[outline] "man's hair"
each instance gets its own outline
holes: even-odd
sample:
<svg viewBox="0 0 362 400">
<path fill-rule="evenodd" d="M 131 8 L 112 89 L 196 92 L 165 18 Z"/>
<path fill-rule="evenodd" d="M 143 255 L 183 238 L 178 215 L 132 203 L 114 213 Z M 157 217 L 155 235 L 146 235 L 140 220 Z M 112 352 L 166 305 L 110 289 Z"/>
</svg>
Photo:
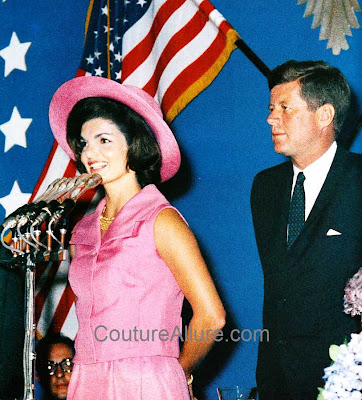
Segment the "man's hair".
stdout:
<svg viewBox="0 0 362 400">
<path fill-rule="evenodd" d="M 334 123 L 335 134 L 339 133 L 347 116 L 350 105 L 351 92 L 345 76 L 336 68 L 331 66 L 323 61 L 302 61 L 290 60 L 274 68 L 268 76 L 268 84 L 270 90 L 277 85 L 298 80 L 300 84 L 300 96 L 307 103 L 310 110 L 315 111 L 321 106 L 327 103 L 333 104 L 335 110 Z"/>
<path fill-rule="evenodd" d="M 158 144 L 152 131 L 144 119 L 137 113 L 127 106 L 113 99 L 101 97 L 90 97 L 81 100 L 75 105 L 69 115 L 67 125 L 67 140 L 69 145 L 75 154 L 78 168 L 82 172 L 86 171 L 80 160 L 82 150 L 81 131 L 82 125 L 86 122 L 94 118 L 103 118 L 108 120 L 115 124 L 125 137 L 128 147 L 128 166 L 131 170 L 135 171 L 138 182 L 142 188 L 147 185 L 152 183 L 156 184 L 160 183 L 161 155 Z"/>
<path fill-rule="evenodd" d="M 51 347 L 56 344 L 63 344 L 69 347 L 72 351 L 73 355 L 75 354 L 74 346 L 74 342 L 69 338 L 61 334 L 50 334 L 43 337 L 38 343 L 36 347 L 36 368 L 39 379 L 42 385 L 47 385 L 49 381 L 49 376 L 47 368 L 47 363 Z"/>
</svg>

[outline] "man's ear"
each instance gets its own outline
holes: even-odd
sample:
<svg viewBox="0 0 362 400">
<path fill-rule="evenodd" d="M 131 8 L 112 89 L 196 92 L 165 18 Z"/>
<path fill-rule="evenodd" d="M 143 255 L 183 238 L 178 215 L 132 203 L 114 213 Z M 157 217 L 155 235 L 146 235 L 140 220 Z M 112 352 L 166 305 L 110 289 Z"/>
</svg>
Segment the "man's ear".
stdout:
<svg viewBox="0 0 362 400">
<path fill-rule="evenodd" d="M 332 124 L 333 126 L 333 122 L 335 114 L 335 109 L 333 105 L 329 103 L 326 103 L 318 108 L 316 112 L 317 116 L 318 122 L 319 123 L 321 128 L 324 128 Z"/>
</svg>

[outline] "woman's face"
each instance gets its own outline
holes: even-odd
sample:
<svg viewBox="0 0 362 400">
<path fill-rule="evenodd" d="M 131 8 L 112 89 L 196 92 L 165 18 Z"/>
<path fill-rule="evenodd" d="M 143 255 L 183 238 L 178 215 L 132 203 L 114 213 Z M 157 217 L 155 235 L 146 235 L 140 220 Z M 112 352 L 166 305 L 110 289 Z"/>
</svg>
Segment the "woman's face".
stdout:
<svg viewBox="0 0 362 400">
<path fill-rule="evenodd" d="M 135 173 L 127 168 L 127 160 L 128 146 L 125 137 L 116 125 L 109 120 L 102 118 L 95 118 L 83 123 L 81 130 L 81 142 L 84 146 L 81 155 L 81 161 L 85 167 L 88 173 L 97 173 L 103 178 L 103 184 L 109 183 L 120 179 L 129 173 Z"/>
</svg>

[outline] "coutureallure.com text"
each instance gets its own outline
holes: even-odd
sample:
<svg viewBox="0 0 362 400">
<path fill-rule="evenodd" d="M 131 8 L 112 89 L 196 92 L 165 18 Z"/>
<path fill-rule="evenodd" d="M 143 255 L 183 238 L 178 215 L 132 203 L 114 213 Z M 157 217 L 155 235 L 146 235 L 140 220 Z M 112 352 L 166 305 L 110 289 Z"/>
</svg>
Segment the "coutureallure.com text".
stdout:
<svg viewBox="0 0 362 400">
<path fill-rule="evenodd" d="M 119 341 L 130 342 L 142 342 L 159 341 L 163 342 L 177 340 L 184 342 L 188 341 L 203 342 L 240 342 L 260 342 L 269 342 L 269 331 L 266 329 L 256 329 L 252 330 L 248 329 L 234 329 L 227 333 L 227 334 L 220 329 L 216 330 L 209 329 L 205 330 L 196 330 L 189 326 L 185 326 L 182 331 L 179 326 L 175 326 L 173 330 L 165 329 L 142 329 L 135 327 L 132 329 L 110 329 L 104 325 L 98 325 L 94 330 L 94 337 L 99 342 L 111 341 L 115 342 Z"/>
</svg>

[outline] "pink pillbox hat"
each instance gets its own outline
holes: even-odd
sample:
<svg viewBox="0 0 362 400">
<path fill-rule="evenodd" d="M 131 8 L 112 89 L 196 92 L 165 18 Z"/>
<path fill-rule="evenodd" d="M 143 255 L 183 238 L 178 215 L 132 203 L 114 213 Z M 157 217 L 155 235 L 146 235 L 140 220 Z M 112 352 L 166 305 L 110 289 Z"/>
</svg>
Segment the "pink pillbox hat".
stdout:
<svg viewBox="0 0 362 400">
<path fill-rule="evenodd" d="M 143 117 L 152 131 L 159 146 L 161 152 L 162 162 L 160 174 L 162 183 L 176 174 L 180 166 L 181 158 L 179 147 L 171 130 L 163 118 L 162 112 L 155 99 L 141 89 L 133 86 L 123 85 L 115 81 L 101 77 L 87 76 L 72 79 L 63 84 L 55 93 L 51 101 L 49 111 L 49 119 L 51 128 L 55 138 L 64 151 L 74 160 L 75 156 L 68 143 L 66 137 L 66 131 L 68 116 L 75 104 L 81 100 L 88 97 L 107 97 L 118 101 L 126 105 Z"/>
</svg>

